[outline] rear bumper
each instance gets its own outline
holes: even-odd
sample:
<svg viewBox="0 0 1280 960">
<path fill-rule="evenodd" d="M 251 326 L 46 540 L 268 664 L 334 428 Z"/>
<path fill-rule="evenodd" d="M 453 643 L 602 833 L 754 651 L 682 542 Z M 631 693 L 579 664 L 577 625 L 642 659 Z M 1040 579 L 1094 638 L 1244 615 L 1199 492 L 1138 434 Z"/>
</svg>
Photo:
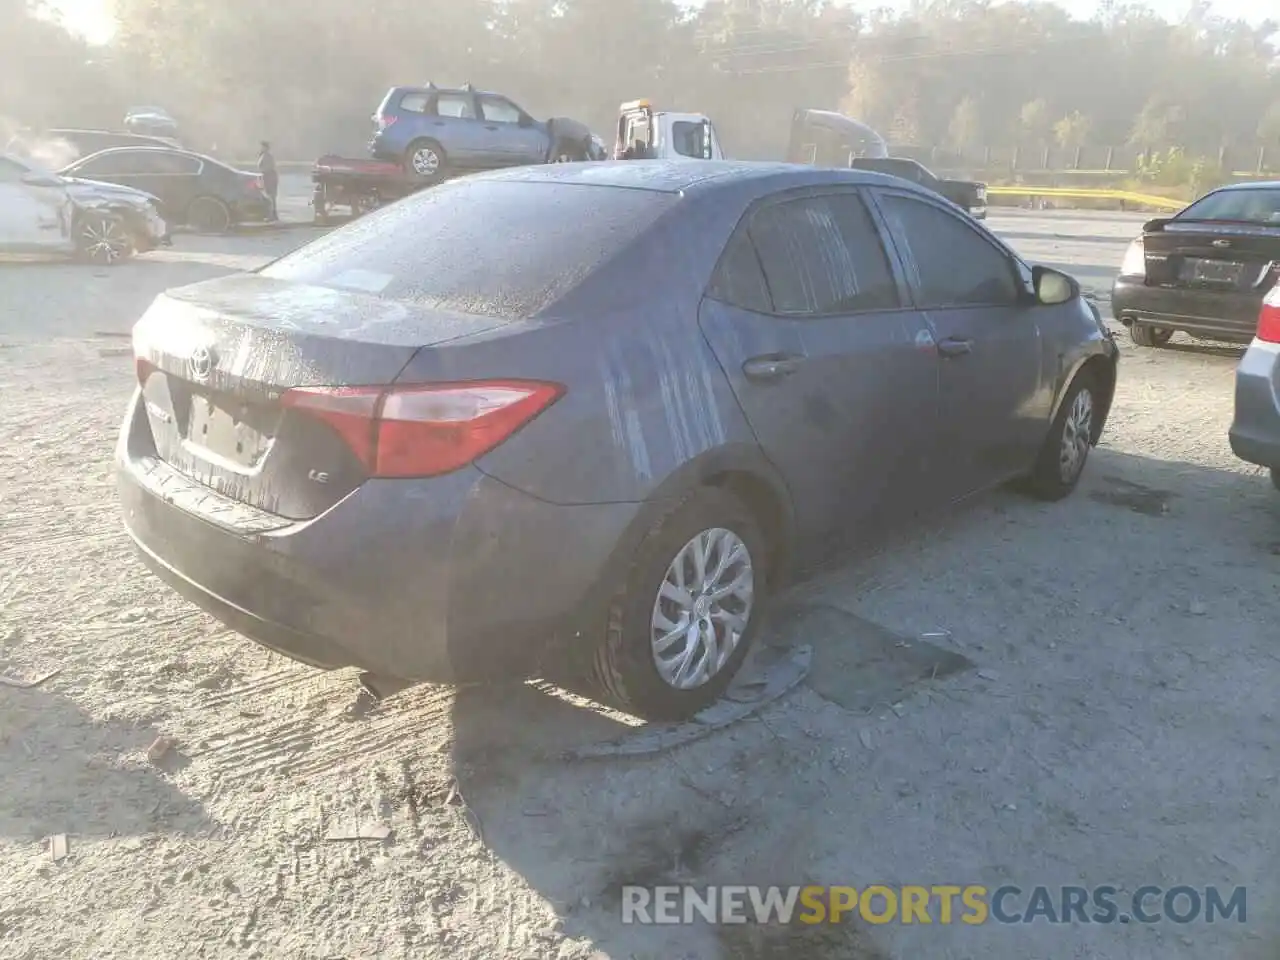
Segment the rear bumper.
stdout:
<svg viewBox="0 0 1280 960">
<path fill-rule="evenodd" d="M 1237 368 L 1233 420 L 1229 432 L 1230 445 L 1236 456 L 1247 462 L 1272 469 L 1280 469 L 1280 344 L 1268 343 L 1254 339 Z"/>
<path fill-rule="evenodd" d="M 560 649 L 553 641 L 574 635 L 592 605 L 599 576 L 639 506 L 635 505 L 555 506 L 527 496 L 473 468 L 424 481 L 369 481 L 312 521 L 291 522 L 226 498 L 174 471 L 147 451 L 149 436 L 132 439 L 146 421 L 135 394 L 117 449 L 118 488 L 126 527 L 144 563 L 177 592 L 246 637 L 300 661 L 323 668 L 356 667 L 381 675 L 415 681 L 462 682 L 533 675 Z"/>
<path fill-rule="evenodd" d="M 1251 340 L 1256 329 L 1258 316 L 1266 290 L 1245 293 L 1204 291 L 1191 289 L 1147 286 L 1141 278 L 1120 276 L 1112 286 L 1112 314 L 1125 325 L 1135 318 L 1157 325 L 1202 336 L 1245 343 Z"/>
</svg>

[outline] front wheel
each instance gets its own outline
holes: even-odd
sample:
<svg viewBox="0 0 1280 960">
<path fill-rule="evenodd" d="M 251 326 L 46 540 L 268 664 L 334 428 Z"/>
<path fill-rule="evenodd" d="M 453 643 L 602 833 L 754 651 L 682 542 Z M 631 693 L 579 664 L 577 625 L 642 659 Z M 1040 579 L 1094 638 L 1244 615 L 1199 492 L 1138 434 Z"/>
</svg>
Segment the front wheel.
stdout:
<svg viewBox="0 0 1280 960">
<path fill-rule="evenodd" d="M 1137 345 L 1147 347 L 1161 347 L 1167 344 L 1174 333 L 1174 329 L 1155 326 L 1134 320 L 1129 327 L 1131 339 Z"/>
<path fill-rule="evenodd" d="M 761 605 L 767 594 L 766 542 L 754 517 L 738 499 L 716 488 L 705 488 L 693 494 L 651 530 L 640 547 L 623 588 L 611 603 L 604 637 L 595 652 L 593 673 L 596 686 L 614 706 L 645 719 L 671 721 L 688 719 L 719 699 L 744 661 L 761 619 Z"/>
<path fill-rule="evenodd" d="M 78 257 L 87 262 L 103 266 L 112 266 L 129 257 L 134 251 L 134 244 L 121 218 L 112 214 L 93 213 L 82 216 L 76 226 L 76 250 Z"/>
<path fill-rule="evenodd" d="M 1094 442 L 1095 416 L 1099 408 L 1097 387 L 1094 379 L 1086 374 L 1077 377 L 1069 389 L 1052 424 L 1029 480 L 1029 491 L 1039 499 L 1050 501 L 1062 500 L 1075 489 L 1082 474 L 1091 448 Z"/>
</svg>

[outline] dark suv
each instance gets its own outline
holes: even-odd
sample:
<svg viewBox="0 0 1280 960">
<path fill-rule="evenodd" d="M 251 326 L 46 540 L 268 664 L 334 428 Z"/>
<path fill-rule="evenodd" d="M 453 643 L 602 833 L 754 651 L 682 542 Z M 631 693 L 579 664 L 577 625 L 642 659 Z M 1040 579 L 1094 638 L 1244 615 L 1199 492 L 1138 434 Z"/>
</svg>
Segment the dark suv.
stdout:
<svg viewBox="0 0 1280 960">
<path fill-rule="evenodd" d="M 402 164 L 407 172 L 427 180 L 445 179 L 450 173 L 592 158 L 592 132 L 581 123 L 561 117 L 539 122 L 505 95 L 475 90 L 470 84 L 454 89 L 430 84 L 420 87 L 399 86 L 390 88 L 372 119 L 376 129 L 368 148 L 373 157 Z"/>
</svg>

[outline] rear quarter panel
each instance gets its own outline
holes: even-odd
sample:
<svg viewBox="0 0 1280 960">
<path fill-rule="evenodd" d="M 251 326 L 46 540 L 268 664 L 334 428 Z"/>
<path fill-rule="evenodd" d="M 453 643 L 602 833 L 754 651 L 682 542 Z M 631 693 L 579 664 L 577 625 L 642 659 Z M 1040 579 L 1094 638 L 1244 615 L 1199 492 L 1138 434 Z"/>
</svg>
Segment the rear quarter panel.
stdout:
<svg viewBox="0 0 1280 960">
<path fill-rule="evenodd" d="M 720 366 L 698 327 L 697 313 L 703 290 L 736 217 L 699 218 L 694 210 L 684 216 L 665 215 L 646 235 L 591 276 L 553 308 L 558 318 L 540 318 L 472 339 L 420 351 L 401 376 L 402 381 L 458 380 L 511 377 L 553 381 L 568 387 L 564 397 L 477 464 L 485 473 L 529 494 L 556 504 L 635 502 L 676 493 L 705 467 L 759 456 L 757 446 Z"/>
</svg>

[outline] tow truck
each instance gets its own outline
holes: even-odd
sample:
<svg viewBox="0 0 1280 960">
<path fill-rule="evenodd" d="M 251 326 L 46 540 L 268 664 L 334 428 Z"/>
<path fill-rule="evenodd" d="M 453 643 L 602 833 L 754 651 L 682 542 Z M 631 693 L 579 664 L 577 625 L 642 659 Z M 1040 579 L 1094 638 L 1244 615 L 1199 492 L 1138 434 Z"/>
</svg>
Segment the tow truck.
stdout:
<svg viewBox="0 0 1280 960">
<path fill-rule="evenodd" d="M 640 99 L 620 104 L 614 159 L 672 159 L 681 158 L 711 160 L 725 159 L 718 136 L 710 119 L 703 114 L 657 111 L 648 99 Z"/>
</svg>

